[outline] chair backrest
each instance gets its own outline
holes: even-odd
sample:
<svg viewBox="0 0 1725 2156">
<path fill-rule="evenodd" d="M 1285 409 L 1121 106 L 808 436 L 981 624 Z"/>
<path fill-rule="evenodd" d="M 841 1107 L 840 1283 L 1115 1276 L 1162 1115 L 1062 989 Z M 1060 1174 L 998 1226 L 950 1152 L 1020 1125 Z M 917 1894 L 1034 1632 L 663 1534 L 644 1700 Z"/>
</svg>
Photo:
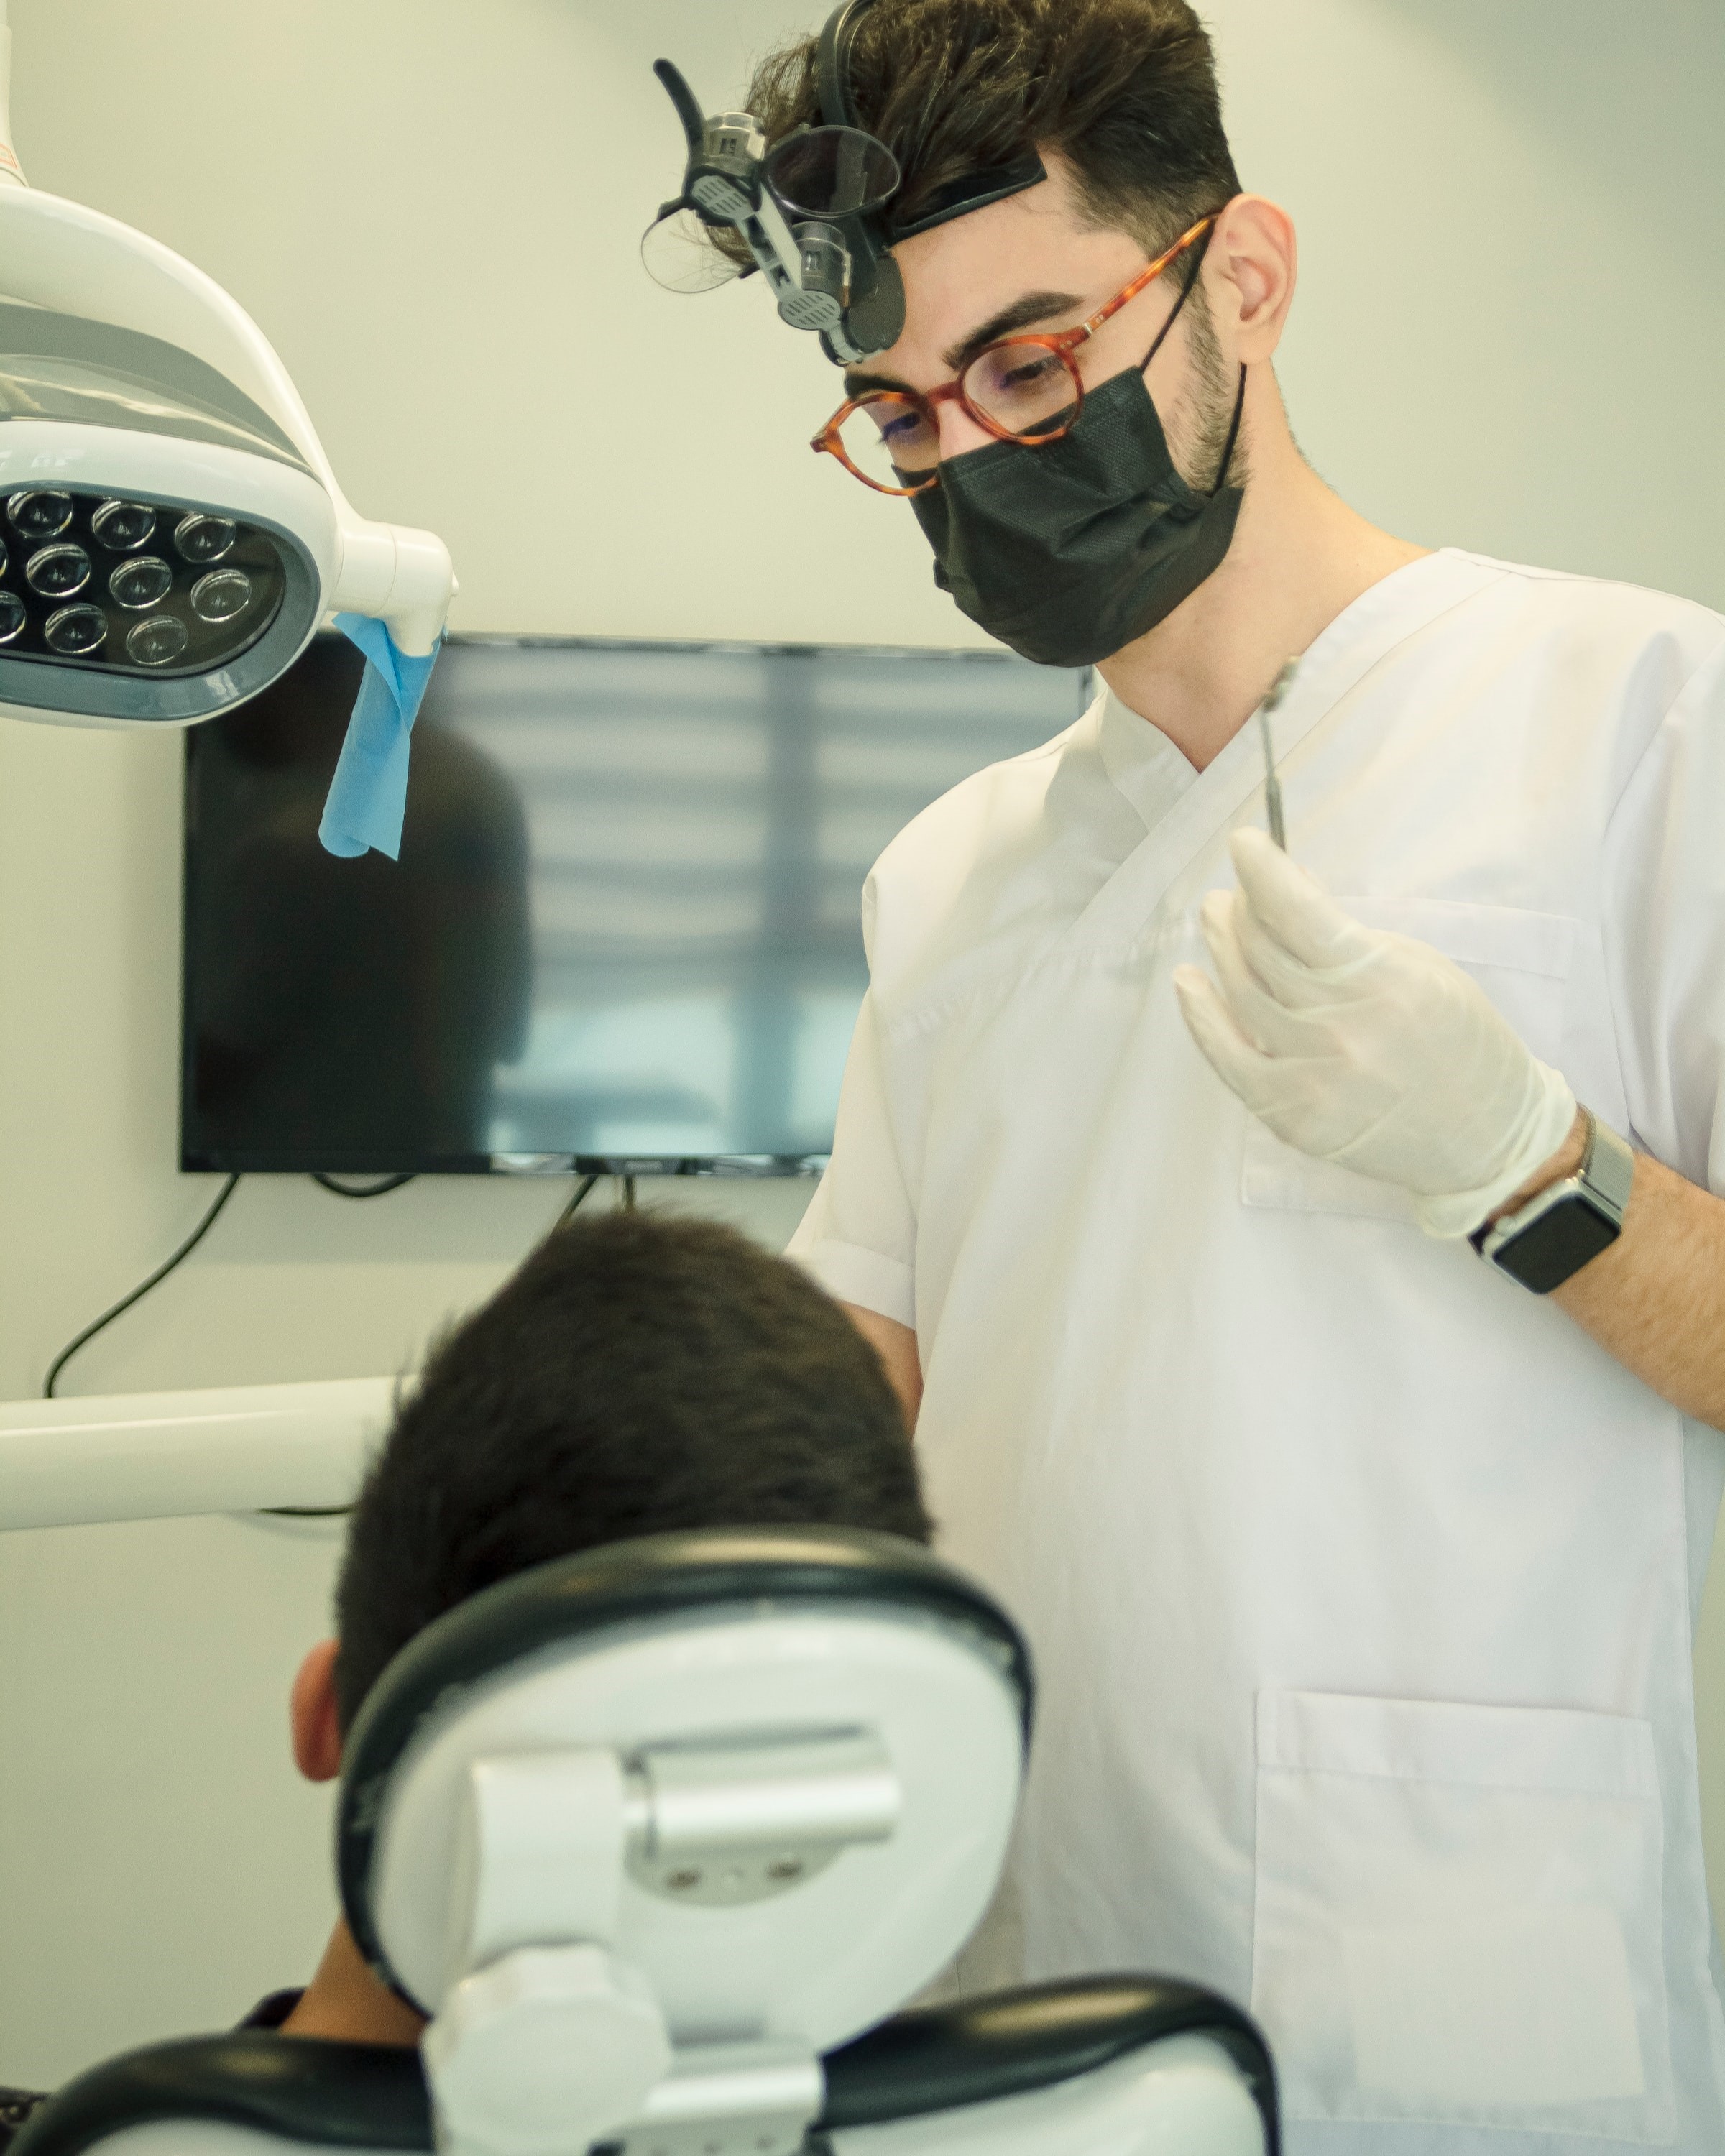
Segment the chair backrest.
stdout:
<svg viewBox="0 0 1725 2156">
<path fill-rule="evenodd" d="M 839 2156 L 1277 2156 L 1274 2071 L 1258 2032 L 1238 2010 L 1196 1987 L 1140 1979 L 1098 1977 L 898 2015 L 824 2060 L 824 2098 L 801 2146 Z M 432 2101 L 416 2051 L 244 2032 L 156 2046 L 97 2066 L 54 2097 L 14 2143 L 13 2156 L 296 2156 L 339 2149 L 349 2156 L 429 2156 L 435 2146 Z M 655 2156 L 653 2138 L 633 2133 L 606 2145 L 632 2156 Z M 752 2145 L 705 2137 L 699 2145 L 739 2156 Z"/>
</svg>

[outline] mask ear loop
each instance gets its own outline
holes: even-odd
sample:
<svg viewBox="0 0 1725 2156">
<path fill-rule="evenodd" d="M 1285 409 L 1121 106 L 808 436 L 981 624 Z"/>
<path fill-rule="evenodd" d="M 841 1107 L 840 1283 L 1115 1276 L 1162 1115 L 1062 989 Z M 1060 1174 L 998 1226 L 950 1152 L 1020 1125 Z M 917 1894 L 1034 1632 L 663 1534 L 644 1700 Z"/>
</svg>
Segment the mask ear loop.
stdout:
<svg viewBox="0 0 1725 2156">
<path fill-rule="evenodd" d="M 1214 228 L 1214 223 L 1207 232 L 1188 273 L 1175 305 L 1157 336 L 1140 368 L 1141 374 L 1146 372 L 1177 321 L 1198 281 Z M 1241 426 L 1247 370 L 1242 362 L 1234 408 L 1215 484 L 1210 490 L 1210 499 L 1219 494 L 1224 485 Z"/>
<path fill-rule="evenodd" d="M 1211 499 L 1219 494 L 1225 485 L 1241 425 L 1247 374 L 1246 366 L 1242 362 L 1239 372 L 1239 382 L 1233 414 L 1221 459 L 1215 484 L 1211 491 Z"/>
<path fill-rule="evenodd" d="M 1203 242 L 1188 270 L 1175 305 L 1158 334 L 1139 368 L 1141 372 L 1147 371 L 1177 321 L 1197 283 L 1214 228 L 1213 223 L 1204 234 Z"/>
</svg>

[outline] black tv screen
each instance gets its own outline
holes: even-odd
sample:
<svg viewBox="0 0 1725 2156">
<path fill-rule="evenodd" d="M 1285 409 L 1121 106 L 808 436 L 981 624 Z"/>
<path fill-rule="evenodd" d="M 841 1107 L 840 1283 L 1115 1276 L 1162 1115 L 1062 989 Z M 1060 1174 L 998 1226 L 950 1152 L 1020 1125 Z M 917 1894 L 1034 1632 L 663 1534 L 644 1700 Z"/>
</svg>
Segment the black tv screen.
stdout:
<svg viewBox="0 0 1725 2156">
<path fill-rule="evenodd" d="M 985 653 L 459 637 L 444 649 L 415 727 L 401 858 L 332 859 L 316 834 L 362 663 L 345 639 L 321 635 L 269 691 L 187 734 L 182 1160 L 187 1169 L 277 1172 L 800 1172 L 829 1151 L 843 1060 L 866 977 L 858 916 L 860 887 L 871 860 L 911 817 L 967 774 L 1045 741 L 1080 716 L 1090 679 Z"/>
</svg>

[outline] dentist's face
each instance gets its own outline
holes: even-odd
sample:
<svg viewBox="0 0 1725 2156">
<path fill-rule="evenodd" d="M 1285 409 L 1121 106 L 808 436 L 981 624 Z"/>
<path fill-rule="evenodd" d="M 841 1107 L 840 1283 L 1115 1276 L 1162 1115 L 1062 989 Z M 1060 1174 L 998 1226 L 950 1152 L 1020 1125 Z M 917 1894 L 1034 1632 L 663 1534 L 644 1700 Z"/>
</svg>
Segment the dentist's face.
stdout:
<svg viewBox="0 0 1725 2156">
<path fill-rule="evenodd" d="M 906 288 L 906 328 L 891 348 L 845 372 L 846 393 L 875 387 L 927 392 L 952 379 L 982 346 L 1017 333 L 1065 329 L 1092 315 L 1146 266 L 1149 251 L 1124 229 L 1096 228 L 1080 213 L 1070 165 L 1050 151 L 1046 182 L 901 243 L 894 252 Z M 1235 376 L 1208 314 L 1189 303 L 1144 375 L 1179 471 L 1196 490 L 1212 486 L 1230 421 Z M 1143 361 L 1178 301 L 1190 261 L 1183 256 L 1087 341 L 1077 356 L 1086 388 Z M 993 439 L 952 399 L 937 407 L 943 459 L 988 445 Z"/>
</svg>

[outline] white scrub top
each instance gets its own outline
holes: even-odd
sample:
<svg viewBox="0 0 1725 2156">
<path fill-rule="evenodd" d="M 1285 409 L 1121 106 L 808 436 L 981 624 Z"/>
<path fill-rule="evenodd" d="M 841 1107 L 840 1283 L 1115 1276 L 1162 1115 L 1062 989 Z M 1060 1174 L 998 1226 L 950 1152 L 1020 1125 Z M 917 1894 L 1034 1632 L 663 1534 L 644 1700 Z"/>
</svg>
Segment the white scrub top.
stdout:
<svg viewBox="0 0 1725 2156">
<path fill-rule="evenodd" d="M 881 856 L 865 897 L 872 983 L 852 1046 L 832 1163 L 791 1249 L 834 1294 L 915 1327 L 926 1379 L 917 1444 L 943 1548 L 988 1583 L 1027 1627 L 1040 1675 L 1036 1733 L 1014 1866 L 1027 1976 L 1138 1969 L 1199 1980 L 1251 2005 L 1277 2053 L 1292 2156 L 1592 2156 L 1650 2146 L 1725 2151 L 1725 2042 L 1702 1859 L 1691 1634 L 1725 1476 L 1725 1438 L 1685 1421 L 1564 1317 L 1457 1245 L 1426 1239 L 1399 1191 L 1296 1154 L 1245 1114 L 1189 1039 L 1168 976 L 1203 953 L 1194 916 L 1205 891 L 1231 882 L 1227 834 L 1265 815 L 1258 732 L 1244 731 L 1199 774 L 1151 726 L 1105 695 L 1067 734 L 966 782 L 915 821 Z M 1725 621 L 1684 601 L 1445 551 L 1372 588 L 1316 640 L 1276 721 L 1291 849 L 1362 920 L 1427 940 L 1470 970 L 1527 1040 L 1604 1118 L 1697 1183 L 1725 1187 Z"/>
</svg>

